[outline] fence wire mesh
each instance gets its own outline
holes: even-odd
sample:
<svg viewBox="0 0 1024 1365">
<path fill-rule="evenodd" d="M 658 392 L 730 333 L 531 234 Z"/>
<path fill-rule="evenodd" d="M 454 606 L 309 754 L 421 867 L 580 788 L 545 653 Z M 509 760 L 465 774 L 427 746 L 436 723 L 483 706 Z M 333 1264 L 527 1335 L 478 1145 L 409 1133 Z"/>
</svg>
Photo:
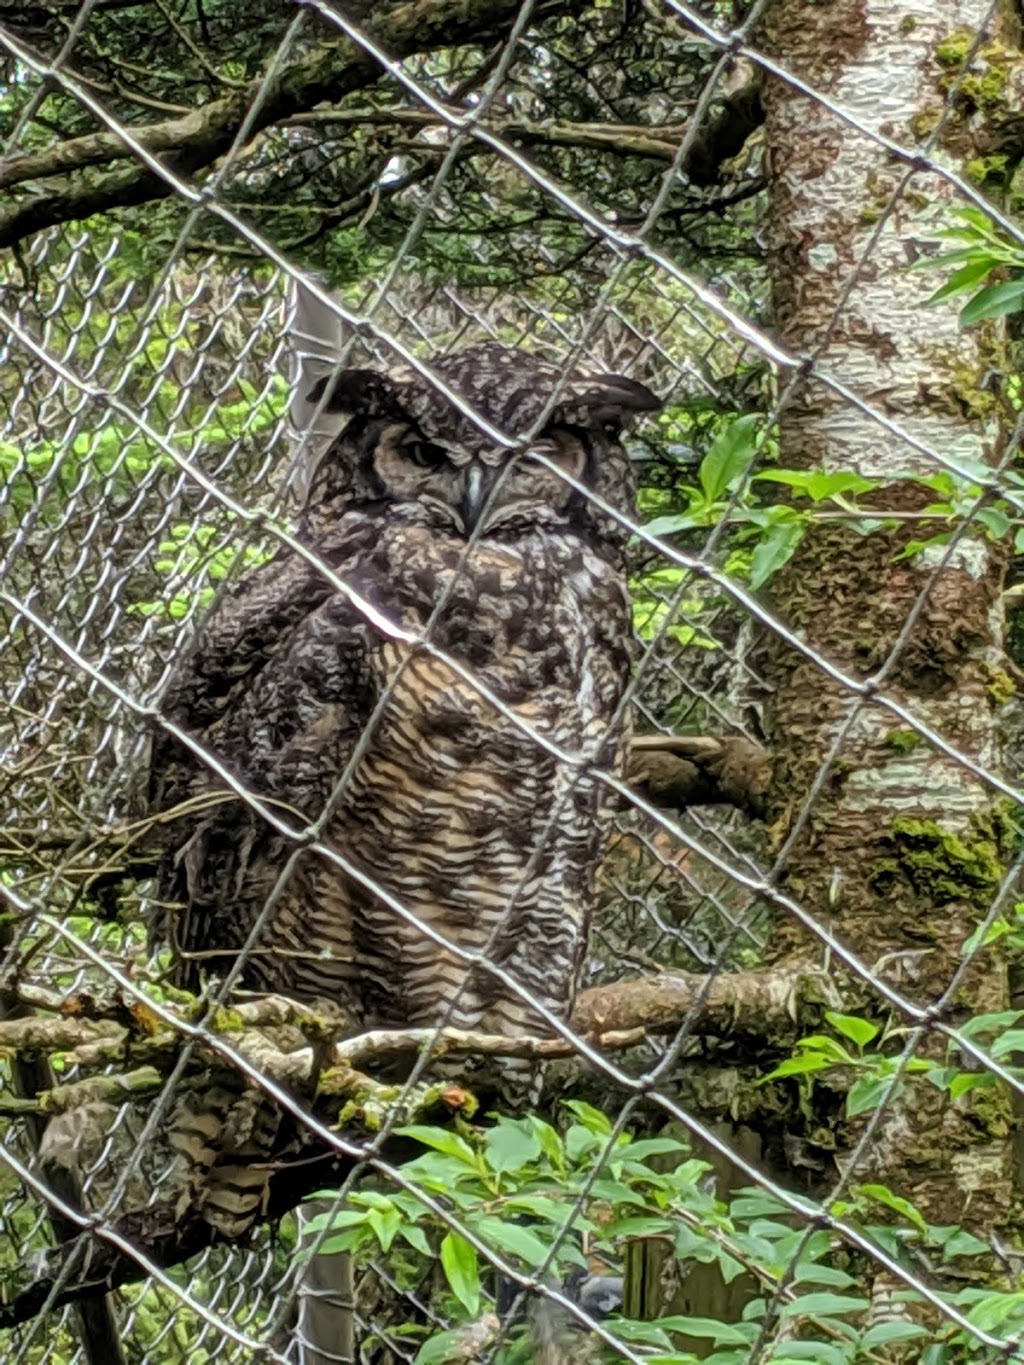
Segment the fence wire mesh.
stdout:
<svg viewBox="0 0 1024 1365">
<path fill-rule="evenodd" d="M 963 1339 L 949 1358 L 1021 1359 L 1015 1317 L 978 1319 L 946 1289 L 927 1248 L 869 1231 L 855 1201 L 907 1121 L 900 1085 L 952 1043 L 968 1068 L 1022 1094 L 1010 1050 L 985 1050 L 957 1007 L 984 960 L 985 932 L 957 944 L 941 990 L 920 991 L 911 945 L 891 964 L 834 927 L 831 908 L 788 876 L 792 852 L 863 764 L 865 734 L 885 732 L 905 763 L 888 792 L 895 817 L 919 813 L 912 754 L 944 764 L 951 820 L 997 799 L 1007 826 L 1022 799 L 1017 769 L 997 756 L 1009 722 L 963 722 L 906 684 L 905 663 L 937 600 L 955 622 L 963 565 L 978 566 L 996 507 L 1010 530 L 1022 507 L 1014 438 L 997 445 L 983 388 L 946 421 L 886 402 L 877 374 L 852 363 L 863 292 L 926 249 L 957 204 L 985 211 L 1011 246 L 1024 237 L 950 162 L 941 139 L 996 23 L 997 6 L 950 4 L 942 23 L 958 44 L 918 145 L 900 142 L 877 86 L 814 89 L 763 35 L 774 6 L 560 4 L 335 6 L 125 5 L 88 0 L 5 22 L 4 112 L 2 313 L 0 638 L 4 1023 L 0 1142 L 4 1359 L 13 1362 L 415 1360 L 432 1333 L 475 1319 L 435 1360 L 691 1359 L 635 1327 L 652 1303 L 686 1302 L 691 1339 L 721 1305 L 698 1270 L 710 1236 L 759 1307 L 747 1337 L 709 1336 L 724 1360 L 854 1359 L 858 1340 L 813 1340 L 815 1305 L 798 1315 L 800 1285 L 852 1286 L 849 1267 L 865 1263 L 887 1290 L 864 1305 L 877 1359 L 922 1328 L 895 1308 L 904 1292 Z M 637 654 L 622 706 L 645 736 L 732 736 L 774 748 L 783 658 L 798 658 L 835 706 L 816 734 L 812 780 L 776 798 L 777 828 L 751 817 L 752 799 L 675 805 L 607 770 L 595 779 L 620 806 L 599 871 L 583 988 L 612 986 L 626 976 L 687 984 L 689 1005 L 617 1051 L 599 1017 L 576 1028 L 534 996 L 529 1003 L 581 1064 L 562 1084 L 611 1116 L 588 1150 L 592 1164 L 534 1265 L 515 1241 L 490 1243 L 457 1199 L 404 1173 L 392 1133 L 417 1113 L 425 1057 L 390 1095 L 325 1109 L 302 1082 L 328 1063 L 306 1015 L 243 989 L 260 934 L 192 1001 L 171 984 L 166 946 L 150 934 L 158 893 L 137 867 L 148 839 L 147 763 L 169 682 L 200 621 L 279 549 L 307 556 L 348 609 L 476 688 L 479 703 L 582 778 L 584 758 L 520 713 L 435 640 L 435 619 L 410 634 L 299 529 L 314 468 L 341 425 L 309 391 L 342 367 L 408 370 L 443 390 L 438 355 L 493 341 L 556 363 L 552 413 L 575 372 L 629 375 L 665 404 L 627 437 L 640 511 L 602 510 L 627 529 Z M 786 499 L 751 514 L 746 473 L 709 492 L 708 452 L 729 450 L 728 423 L 757 413 L 760 436 L 741 469 L 786 467 L 785 421 L 818 405 L 838 439 L 870 429 L 882 472 L 961 480 L 948 514 L 911 501 L 823 502 L 823 514 L 873 528 L 920 520 L 935 540 L 880 575 L 915 575 L 888 645 L 854 671 L 756 580 L 756 563 L 785 540 Z M 332 1189 L 327 1238 L 371 1191 L 415 1191 L 438 1228 L 500 1273 L 459 1297 L 452 1271 L 389 1232 L 336 1273 L 329 1292 L 350 1309 L 354 1344 L 310 1340 L 318 1302 L 308 1250 L 325 1223 L 266 1208 L 240 1238 L 176 1243 L 186 1212 L 173 1124 L 204 1084 L 231 1090 L 233 1123 L 258 1130 L 260 1101 L 300 1133 L 297 1162 L 326 1173 L 302 1192 Z M 782 1056 L 730 1047 L 729 1010 L 742 1014 L 736 983 L 760 973 L 777 1011 L 806 1023 L 794 981 L 823 975 L 819 1005 L 897 1020 L 869 1108 L 834 1161 L 822 1133 L 792 1122 L 771 1152 L 757 1141 L 749 1085 L 724 1105 L 710 1070 L 769 1072 Z M 767 79 L 802 99 L 808 131 L 826 126 L 879 164 L 875 202 L 858 208 L 866 235 L 825 315 L 796 342 L 771 256 L 765 140 L 750 92 Z M 597 1251 L 580 1270 L 589 1285 L 625 1285 L 629 1331 L 564 1274 L 566 1248 L 600 1246 L 600 1221 L 580 1235 L 580 1215 L 617 1202 L 616 1140 L 631 1131 L 684 1135 L 710 1163 L 672 1237 L 623 1224 L 617 1264 Z M 209 751 L 212 772 L 283 837 L 279 872 L 310 850 L 338 877 L 364 875 L 325 831 L 356 766 L 332 773 L 328 805 L 300 821 Z M 1014 856 L 975 872 L 972 922 L 988 930 L 1013 920 Z M 731 1224 L 718 1204 L 743 1184 L 792 1231 L 788 1244 Z M 457 411 L 512 447 L 537 431 L 495 429 L 470 392 L 446 392 Z M 778 962 L 779 925 L 805 933 L 803 954 Z M 398 922 L 419 917 L 382 879 L 375 889 Z M 992 679 L 1007 679 L 996 630 L 984 645 Z M 932 6 L 898 9 L 908 43 Z M 510 1312 L 493 1310 L 501 1279 L 523 1291 Z M 912 226 L 925 185 L 944 213 Z M 355 751 L 371 752 L 390 683 Z M 287 884 L 269 882 L 263 930 Z M 371 1045 L 348 1060 L 374 1075 Z M 702 486 L 714 513 L 691 514 Z M 936 349 L 960 345 L 937 323 Z M 524 875 L 548 866 L 538 845 Z M 445 928 L 418 921 L 429 945 Z"/>
</svg>

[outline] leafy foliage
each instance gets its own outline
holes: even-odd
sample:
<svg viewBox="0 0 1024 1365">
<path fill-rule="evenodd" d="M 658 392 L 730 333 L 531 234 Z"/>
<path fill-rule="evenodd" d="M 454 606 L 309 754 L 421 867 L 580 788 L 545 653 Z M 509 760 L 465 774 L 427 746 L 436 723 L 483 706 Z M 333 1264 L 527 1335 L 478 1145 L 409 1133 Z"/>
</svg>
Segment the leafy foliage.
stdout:
<svg viewBox="0 0 1024 1365">
<path fill-rule="evenodd" d="M 861 1183 L 833 1204 L 834 1227 L 813 1226 L 814 1202 L 747 1187 L 722 1202 L 707 1179 L 710 1169 L 677 1136 L 631 1136 L 591 1105 L 570 1100 L 559 1128 L 533 1115 L 518 1119 L 496 1116 L 488 1127 L 408 1127 L 401 1132 L 426 1150 L 402 1167 L 400 1187 L 364 1182 L 338 1209 L 320 1214 L 306 1226 L 307 1248 L 323 1235 L 322 1250 L 385 1258 L 398 1281 L 420 1287 L 432 1263 L 442 1268 L 433 1308 L 452 1324 L 441 1331 L 408 1323 L 401 1335 L 422 1337 L 415 1365 L 454 1359 L 470 1327 L 490 1308 L 497 1271 L 562 1292 L 576 1270 L 620 1268 L 630 1246 L 653 1239 L 670 1247 L 684 1277 L 686 1265 L 715 1265 L 726 1284 L 745 1273 L 757 1287 L 739 1323 L 670 1313 L 651 1323 L 615 1315 L 603 1324 L 609 1335 L 659 1365 L 693 1365 L 700 1357 L 719 1365 L 744 1365 L 758 1340 L 766 1362 L 827 1361 L 842 1365 L 879 1358 L 877 1351 L 911 1342 L 935 1363 L 988 1357 L 969 1332 L 948 1321 L 927 1327 L 914 1307 L 922 1302 L 912 1288 L 898 1291 L 892 1319 L 877 1321 L 857 1287 L 858 1255 L 844 1240 L 845 1225 L 915 1276 L 929 1258 L 969 1276 L 971 1263 L 985 1264 L 989 1246 L 956 1225 L 929 1225 L 912 1203 L 881 1184 Z M 851 1089 L 881 1074 L 883 1055 L 864 1051 L 880 1038 L 879 1027 L 859 1017 L 830 1013 L 827 1019 L 844 1042 L 823 1035 L 803 1040 L 798 1059 L 820 1059 L 819 1071 L 839 1066 L 862 1074 Z M 1024 1295 L 971 1289 L 942 1296 L 978 1327 L 1011 1340 L 1024 1320 Z M 534 1288 L 528 1297 L 534 1307 L 511 1321 L 493 1359 L 505 1365 L 533 1360 L 533 1317 L 541 1300 Z M 563 1349 L 582 1360 L 621 1359 L 565 1310 Z M 865 1088 L 847 1114 L 866 1113 L 885 1096 Z M 783 1062 L 772 1077 L 810 1074 Z M 679 1343 L 700 1341 L 712 1349 L 699 1357 Z M 765 1338 L 766 1313 L 773 1324 Z"/>
</svg>

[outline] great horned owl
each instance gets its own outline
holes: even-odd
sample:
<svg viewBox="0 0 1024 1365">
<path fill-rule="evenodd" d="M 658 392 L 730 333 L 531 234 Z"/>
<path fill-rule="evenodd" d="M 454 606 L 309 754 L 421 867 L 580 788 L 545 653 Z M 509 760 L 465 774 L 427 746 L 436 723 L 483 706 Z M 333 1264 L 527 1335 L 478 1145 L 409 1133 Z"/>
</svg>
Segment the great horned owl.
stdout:
<svg viewBox="0 0 1024 1365">
<path fill-rule="evenodd" d="M 178 822 L 159 875 L 159 898 L 180 905 L 170 924 L 186 986 L 231 966 L 258 925 L 241 969 L 244 985 L 337 1004 L 361 1027 L 453 1024 L 505 1033 L 544 1028 L 519 990 L 560 1017 L 570 1010 L 586 944 L 594 878 L 609 824 L 610 800 L 595 770 L 622 773 L 628 724 L 622 702 L 631 660 L 630 605 L 620 560 L 625 534 L 561 473 L 625 512 L 632 507 L 631 469 L 619 437 L 628 418 L 660 406 L 649 389 L 624 377 L 567 372 L 516 350 L 488 344 L 431 360 L 433 373 L 494 429 L 529 443 L 519 450 L 496 445 L 455 403 L 413 371 L 345 370 L 309 395 L 345 420 L 312 481 L 299 536 L 334 575 L 402 631 L 396 639 L 307 559 L 287 548 L 234 585 L 203 626 L 169 683 L 162 712 L 295 828 L 311 827 L 358 876 L 275 830 L 249 804 L 230 796 L 215 772 L 165 732 L 156 741 L 152 770 L 153 807 L 161 811 L 202 796 Z"/>
</svg>

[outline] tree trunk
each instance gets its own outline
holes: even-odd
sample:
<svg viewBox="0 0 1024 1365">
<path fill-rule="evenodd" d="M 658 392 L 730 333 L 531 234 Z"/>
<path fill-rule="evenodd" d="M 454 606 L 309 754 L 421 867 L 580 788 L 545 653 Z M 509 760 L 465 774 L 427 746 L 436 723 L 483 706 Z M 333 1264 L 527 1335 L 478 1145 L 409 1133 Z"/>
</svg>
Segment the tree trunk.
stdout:
<svg viewBox="0 0 1024 1365">
<path fill-rule="evenodd" d="M 844 979 L 848 1011 L 884 1017 L 890 1009 L 871 981 L 887 982 L 922 1007 L 940 1001 L 954 979 L 964 942 L 991 906 L 1004 872 L 1004 808 L 992 786 L 930 740 L 929 731 L 988 772 L 997 769 L 1000 710 L 1008 681 L 1000 645 L 1003 551 L 972 521 L 950 542 L 901 558 L 908 544 L 944 529 L 936 522 L 903 520 L 897 529 L 861 536 L 834 522 L 815 527 L 770 588 L 771 606 L 820 658 L 910 710 L 914 726 L 773 636 L 763 645 L 765 673 L 774 690 L 769 719 L 776 762 L 771 815 L 774 852 L 782 855 L 780 886 L 869 968 L 868 977 Z M 776 331 L 793 352 L 814 357 L 814 371 L 799 382 L 780 418 L 782 467 L 851 470 L 887 481 L 904 472 L 933 476 L 941 468 L 919 445 L 955 461 L 997 461 L 1001 445 L 1001 399 L 986 388 L 986 375 L 1001 368 L 997 328 L 957 329 L 958 300 L 925 307 L 943 276 L 909 269 L 950 222 L 958 191 L 937 174 L 915 170 L 784 80 L 771 78 L 764 93 L 771 196 L 767 237 Z M 982 29 L 990 0 L 789 0 L 770 9 L 760 42 L 787 70 L 865 125 L 909 149 L 926 150 L 948 165 L 992 152 L 992 119 L 954 97 L 945 124 L 939 118 L 956 72 L 950 68 L 950 34 Z M 978 1090 L 951 1104 L 944 1092 L 918 1079 L 889 1104 L 853 1179 L 884 1181 L 937 1224 L 957 1215 L 984 1232 L 1006 1222 L 1012 1198 L 1010 1097 L 997 1090 Z M 1008 1007 L 1005 969 L 988 953 L 974 962 L 943 1009 L 948 1022 Z M 837 1143 L 825 1180 L 830 1187 L 861 1129 L 810 1115 L 802 1137 L 811 1148 L 821 1132 Z M 771 945 L 776 961 L 823 953 L 822 944 L 793 918 L 781 917 Z M 906 479 L 867 497 L 868 503 L 904 514 L 919 513 L 937 495 Z M 822 382 L 834 377 L 912 439 L 903 439 Z M 933 1033 L 922 1040 L 919 1055 L 942 1057 L 945 1042 Z"/>
</svg>

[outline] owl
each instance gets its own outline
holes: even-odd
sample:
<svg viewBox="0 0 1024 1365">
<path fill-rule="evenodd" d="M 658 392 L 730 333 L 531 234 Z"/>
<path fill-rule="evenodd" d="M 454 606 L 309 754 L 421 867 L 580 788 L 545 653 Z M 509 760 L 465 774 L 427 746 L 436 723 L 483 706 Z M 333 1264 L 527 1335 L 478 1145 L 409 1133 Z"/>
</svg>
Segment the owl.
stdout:
<svg viewBox="0 0 1024 1365">
<path fill-rule="evenodd" d="M 436 386 L 414 370 L 349 369 L 322 379 L 308 398 L 334 417 L 338 430 L 312 479 L 298 535 L 312 558 L 288 547 L 234 584 L 203 625 L 167 685 L 161 712 L 200 746 L 204 758 L 164 730 L 154 741 L 150 797 L 172 832 L 158 872 L 158 891 L 182 984 L 195 990 L 207 973 L 222 975 L 240 962 L 239 984 L 337 1008 L 356 1029 L 450 1024 L 497 1033 L 551 1032 L 545 1014 L 564 1019 L 573 1005 L 614 797 L 600 773 L 623 775 L 628 734 L 624 697 L 632 656 L 631 612 L 623 565 L 626 532 L 591 496 L 626 514 L 634 501 L 630 465 L 620 437 L 628 420 L 661 406 L 650 389 L 623 376 L 566 371 L 515 349 L 487 344 L 431 359 Z M 234 792 L 225 772 L 290 827 L 287 834 Z"/>
</svg>

